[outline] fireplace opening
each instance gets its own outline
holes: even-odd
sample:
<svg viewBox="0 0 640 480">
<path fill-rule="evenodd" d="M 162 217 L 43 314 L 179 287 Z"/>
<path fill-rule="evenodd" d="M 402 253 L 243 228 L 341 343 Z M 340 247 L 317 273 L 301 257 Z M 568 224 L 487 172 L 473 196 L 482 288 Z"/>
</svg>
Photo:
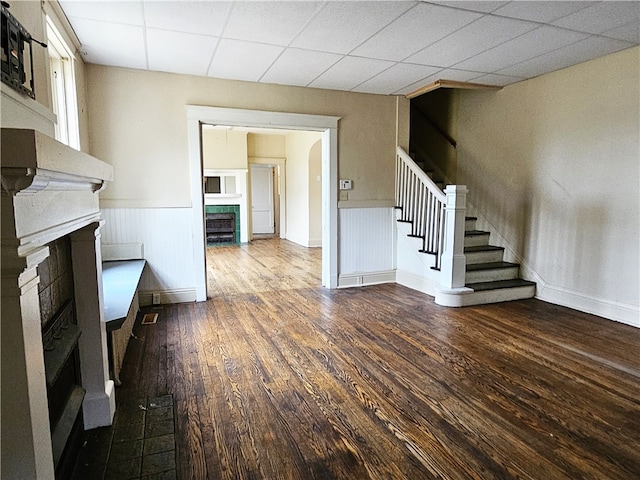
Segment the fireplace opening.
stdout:
<svg viewBox="0 0 640 480">
<path fill-rule="evenodd" d="M 56 478 L 67 478 L 72 470 L 81 445 L 83 428 L 82 404 L 85 392 L 82 386 L 79 347 L 78 343 L 81 335 L 75 311 L 73 274 L 70 242 L 68 236 L 49 243 L 49 257 L 38 266 L 39 282 L 39 299 L 41 315 L 42 333 L 50 429 Z"/>
<path fill-rule="evenodd" d="M 205 228 L 207 245 L 214 245 L 224 243 L 237 243 L 236 234 L 236 216 L 234 212 L 227 212 L 225 213 L 206 213 L 206 223 Z"/>
</svg>

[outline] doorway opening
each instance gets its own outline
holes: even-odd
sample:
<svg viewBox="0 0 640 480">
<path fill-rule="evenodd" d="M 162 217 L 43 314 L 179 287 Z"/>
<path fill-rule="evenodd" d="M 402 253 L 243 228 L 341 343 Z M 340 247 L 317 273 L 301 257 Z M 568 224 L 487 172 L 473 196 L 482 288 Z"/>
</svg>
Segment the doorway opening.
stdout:
<svg viewBox="0 0 640 480">
<path fill-rule="evenodd" d="M 206 266 L 205 258 L 206 252 L 204 222 L 202 137 L 201 133 L 202 125 L 221 125 L 237 128 L 254 129 L 258 128 L 281 129 L 297 131 L 319 132 L 321 139 L 320 153 L 321 161 L 321 201 L 322 286 L 329 288 L 337 288 L 337 127 L 338 117 L 249 110 L 244 110 L 199 106 L 187 106 L 189 152 L 191 169 L 192 203 L 194 230 L 194 258 L 196 281 L 196 301 L 205 301 L 207 297 Z M 285 220 L 280 217 L 280 235 L 287 234 Z M 280 208 L 280 216 L 293 215 L 286 207 L 283 214 Z M 250 229 L 247 221 L 245 233 Z M 250 217 L 248 211 L 244 218 Z"/>
</svg>

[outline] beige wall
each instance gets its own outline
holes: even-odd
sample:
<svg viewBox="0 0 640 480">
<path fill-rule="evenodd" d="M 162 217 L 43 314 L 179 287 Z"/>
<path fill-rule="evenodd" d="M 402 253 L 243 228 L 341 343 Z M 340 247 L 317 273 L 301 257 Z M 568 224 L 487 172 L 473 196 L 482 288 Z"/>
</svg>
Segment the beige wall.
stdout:
<svg viewBox="0 0 640 480">
<path fill-rule="evenodd" d="M 640 48 L 635 48 L 507 87 L 499 92 L 462 92 L 460 96 L 458 136 L 458 182 L 469 186 L 469 200 L 479 214 L 502 234 L 513 256 L 521 258 L 528 268 L 528 275 L 539 282 L 538 295 L 542 298 L 602 314 L 605 309 L 618 312 L 610 317 L 636 312 L 639 302 L 640 174 L 639 167 L 640 97 Z"/>
<path fill-rule="evenodd" d="M 339 116 L 338 151 L 340 176 L 353 179 L 357 187 L 349 194 L 352 200 L 389 200 L 393 198 L 396 127 L 396 101 L 394 97 L 262 84 L 89 65 L 88 71 L 91 153 L 116 167 L 116 181 L 101 194 L 102 206 L 151 207 L 184 207 L 190 205 L 188 152 L 185 104 L 189 104 L 323 115 Z"/>
<path fill-rule="evenodd" d="M 207 169 L 246 169 L 248 164 L 247 155 L 247 132 L 231 130 L 225 130 L 211 129 L 204 126 L 202 132 L 202 147 L 203 167 Z"/>
<path fill-rule="evenodd" d="M 309 165 L 309 241 L 312 246 L 322 246 L 322 142 L 319 138 L 310 148 L 308 161 Z"/>
<path fill-rule="evenodd" d="M 286 136 L 277 134 L 263 134 L 249 133 L 248 138 L 248 155 L 254 157 L 277 158 L 285 158 L 286 153 Z"/>
<path fill-rule="evenodd" d="M 320 140 L 321 134 L 317 132 L 294 132 L 286 135 L 286 207 L 287 215 L 286 238 L 302 245 L 309 246 L 310 234 L 310 226 L 318 222 L 317 218 L 310 219 L 310 185 L 309 181 L 310 159 L 310 152 L 313 145 Z"/>
</svg>

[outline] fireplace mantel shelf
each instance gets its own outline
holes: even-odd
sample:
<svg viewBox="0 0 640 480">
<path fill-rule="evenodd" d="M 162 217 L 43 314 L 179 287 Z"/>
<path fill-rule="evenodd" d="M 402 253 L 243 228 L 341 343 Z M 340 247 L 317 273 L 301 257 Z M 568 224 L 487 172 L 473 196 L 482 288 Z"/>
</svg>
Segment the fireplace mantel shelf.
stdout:
<svg viewBox="0 0 640 480">
<path fill-rule="evenodd" d="M 113 167 L 85 153 L 75 150 L 36 130 L 24 129 L 2 128 L 2 185 L 7 192 L 13 194 L 29 194 L 45 189 L 61 191 L 68 191 L 89 189 L 95 192 L 103 188 L 106 182 L 113 180 Z"/>
<path fill-rule="evenodd" d="M 1 147 L 2 166 L 1 171 L 3 203 L 12 203 L 14 225 L 6 229 L 7 233 L 14 231 L 18 242 L 18 255 L 25 256 L 42 245 L 101 219 L 97 192 L 113 179 L 113 167 L 85 153 L 75 150 L 34 129 L 2 128 Z M 3 243 L 12 241 L 5 237 L 5 218 L 3 218 Z"/>
</svg>

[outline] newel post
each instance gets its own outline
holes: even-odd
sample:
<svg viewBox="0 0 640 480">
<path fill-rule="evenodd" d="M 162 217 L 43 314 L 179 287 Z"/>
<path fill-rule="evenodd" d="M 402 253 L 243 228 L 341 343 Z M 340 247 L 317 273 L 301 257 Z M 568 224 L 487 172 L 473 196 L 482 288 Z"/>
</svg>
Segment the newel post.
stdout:
<svg viewBox="0 0 640 480">
<path fill-rule="evenodd" d="M 465 283 L 466 261 L 464 253 L 465 220 L 466 208 L 466 196 L 469 190 L 463 185 L 448 185 L 444 191 L 446 196 L 445 213 L 445 226 L 443 243 L 444 243 L 441 261 L 441 287 L 445 289 L 452 289 L 464 287 Z"/>
</svg>

